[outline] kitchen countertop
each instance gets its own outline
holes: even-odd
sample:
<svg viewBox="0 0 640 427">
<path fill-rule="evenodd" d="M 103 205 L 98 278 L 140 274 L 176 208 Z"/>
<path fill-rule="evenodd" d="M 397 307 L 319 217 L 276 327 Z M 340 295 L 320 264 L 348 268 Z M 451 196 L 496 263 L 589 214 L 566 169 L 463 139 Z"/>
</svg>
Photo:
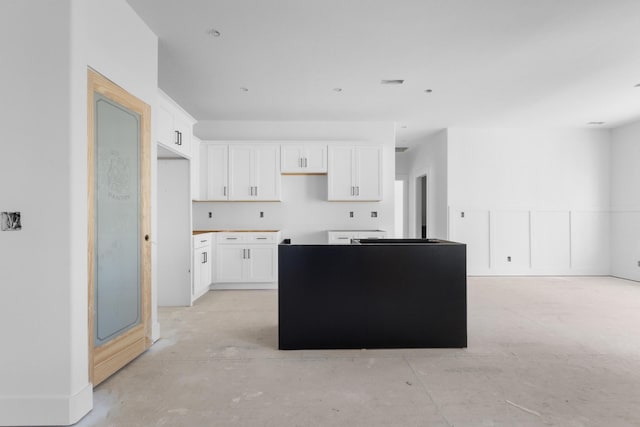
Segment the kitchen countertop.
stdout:
<svg viewBox="0 0 640 427">
<path fill-rule="evenodd" d="M 278 232 L 281 230 L 264 230 L 234 229 L 214 229 L 210 230 L 193 230 L 191 234 L 196 235 L 207 233 L 214 232 L 255 232 L 253 233 L 260 232 Z"/>
</svg>

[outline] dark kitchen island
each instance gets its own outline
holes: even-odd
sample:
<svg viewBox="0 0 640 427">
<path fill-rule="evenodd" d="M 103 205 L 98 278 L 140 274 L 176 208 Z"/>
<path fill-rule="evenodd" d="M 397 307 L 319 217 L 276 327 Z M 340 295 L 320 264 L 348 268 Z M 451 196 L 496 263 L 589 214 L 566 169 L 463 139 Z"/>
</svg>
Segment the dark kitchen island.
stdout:
<svg viewBox="0 0 640 427">
<path fill-rule="evenodd" d="M 466 246 L 460 243 L 431 239 L 370 239 L 354 240 L 351 245 L 295 245 L 287 239 L 279 245 L 279 348 L 288 350 L 299 349 L 408 348 L 461 348 L 467 346 L 466 281 Z"/>
</svg>

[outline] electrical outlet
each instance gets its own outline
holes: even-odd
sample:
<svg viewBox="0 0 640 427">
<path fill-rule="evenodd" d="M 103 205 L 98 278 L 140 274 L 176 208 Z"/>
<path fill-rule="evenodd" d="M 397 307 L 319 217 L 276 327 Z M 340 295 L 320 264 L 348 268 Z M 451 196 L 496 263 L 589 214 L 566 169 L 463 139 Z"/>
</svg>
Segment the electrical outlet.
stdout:
<svg viewBox="0 0 640 427">
<path fill-rule="evenodd" d="M 377 218 L 378 214 L 377 211 L 372 211 L 371 213 L 371 217 L 373 218 Z"/>
<path fill-rule="evenodd" d="M 212 212 L 208 212 L 208 217 L 211 218 L 212 218 Z"/>
<path fill-rule="evenodd" d="M 354 212 L 352 211 L 349 212 L 349 217 L 352 218 L 354 217 Z"/>
<path fill-rule="evenodd" d="M 21 212 L 2 212 L 0 215 L 0 229 L 3 231 L 17 231 L 22 229 L 21 220 Z"/>
<path fill-rule="evenodd" d="M 259 214 L 260 218 L 264 218 L 264 212 L 262 211 L 261 210 Z"/>
</svg>

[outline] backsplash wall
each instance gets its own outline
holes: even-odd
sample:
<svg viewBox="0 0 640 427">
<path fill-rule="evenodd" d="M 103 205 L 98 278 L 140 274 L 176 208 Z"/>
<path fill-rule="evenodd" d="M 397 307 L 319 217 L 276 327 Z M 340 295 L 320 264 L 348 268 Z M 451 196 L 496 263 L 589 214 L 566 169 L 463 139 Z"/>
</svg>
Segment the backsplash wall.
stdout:
<svg viewBox="0 0 640 427">
<path fill-rule="evenodd" d="M 327 202 L 327 177 L 315 175 L 282 175 L 282 202 L 193 202 L 193 226 L 195 230 L 218 229 L 251 229 L 262 230 L 277 229 L 282 230 L 282 238 L 291 238 L 293 243 L 327 243 L 327 230 L 366 229 L 376 229 L 385 230 L 389 236 L 393 234 L 393 194 L 385 193 L 383 202 Z M 372 217 L 370 212 L 377 212 L 377 217 Z M 264 217 L 260 218 L 260 212 L 264 212 Z M 207 217 L 210 211 L 213 218 Z M 354 216 L 350 217 L 352 211 Z"/>
</svg>

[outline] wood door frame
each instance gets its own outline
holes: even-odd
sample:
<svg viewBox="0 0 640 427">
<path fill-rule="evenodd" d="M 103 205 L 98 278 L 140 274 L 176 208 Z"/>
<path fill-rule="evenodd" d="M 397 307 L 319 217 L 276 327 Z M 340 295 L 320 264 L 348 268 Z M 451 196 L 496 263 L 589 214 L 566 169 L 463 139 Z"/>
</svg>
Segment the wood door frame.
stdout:
<svg viewBox="0 0 640 427">
<path fill-rule="evenodd" d="M 150 135 L 151 107 L 95 71 L 88 69 L 88 313 L 89 335 L 89 377 L 94 387 L 139 355 L 151 346 L 151 243 L 150 239 L 151 223 L 151 178 Z M 141 322 L 120 336 L 98 347 L 94 347 L 95 309 L 94 305 L 95 291 L 94 275 L 95 269 L 95 186 L 94 93 L 98 93 L 131 110 L 140 114 L 141 125 L 140 142 L 140 257 L 141 303 Z"/>
</svg>

